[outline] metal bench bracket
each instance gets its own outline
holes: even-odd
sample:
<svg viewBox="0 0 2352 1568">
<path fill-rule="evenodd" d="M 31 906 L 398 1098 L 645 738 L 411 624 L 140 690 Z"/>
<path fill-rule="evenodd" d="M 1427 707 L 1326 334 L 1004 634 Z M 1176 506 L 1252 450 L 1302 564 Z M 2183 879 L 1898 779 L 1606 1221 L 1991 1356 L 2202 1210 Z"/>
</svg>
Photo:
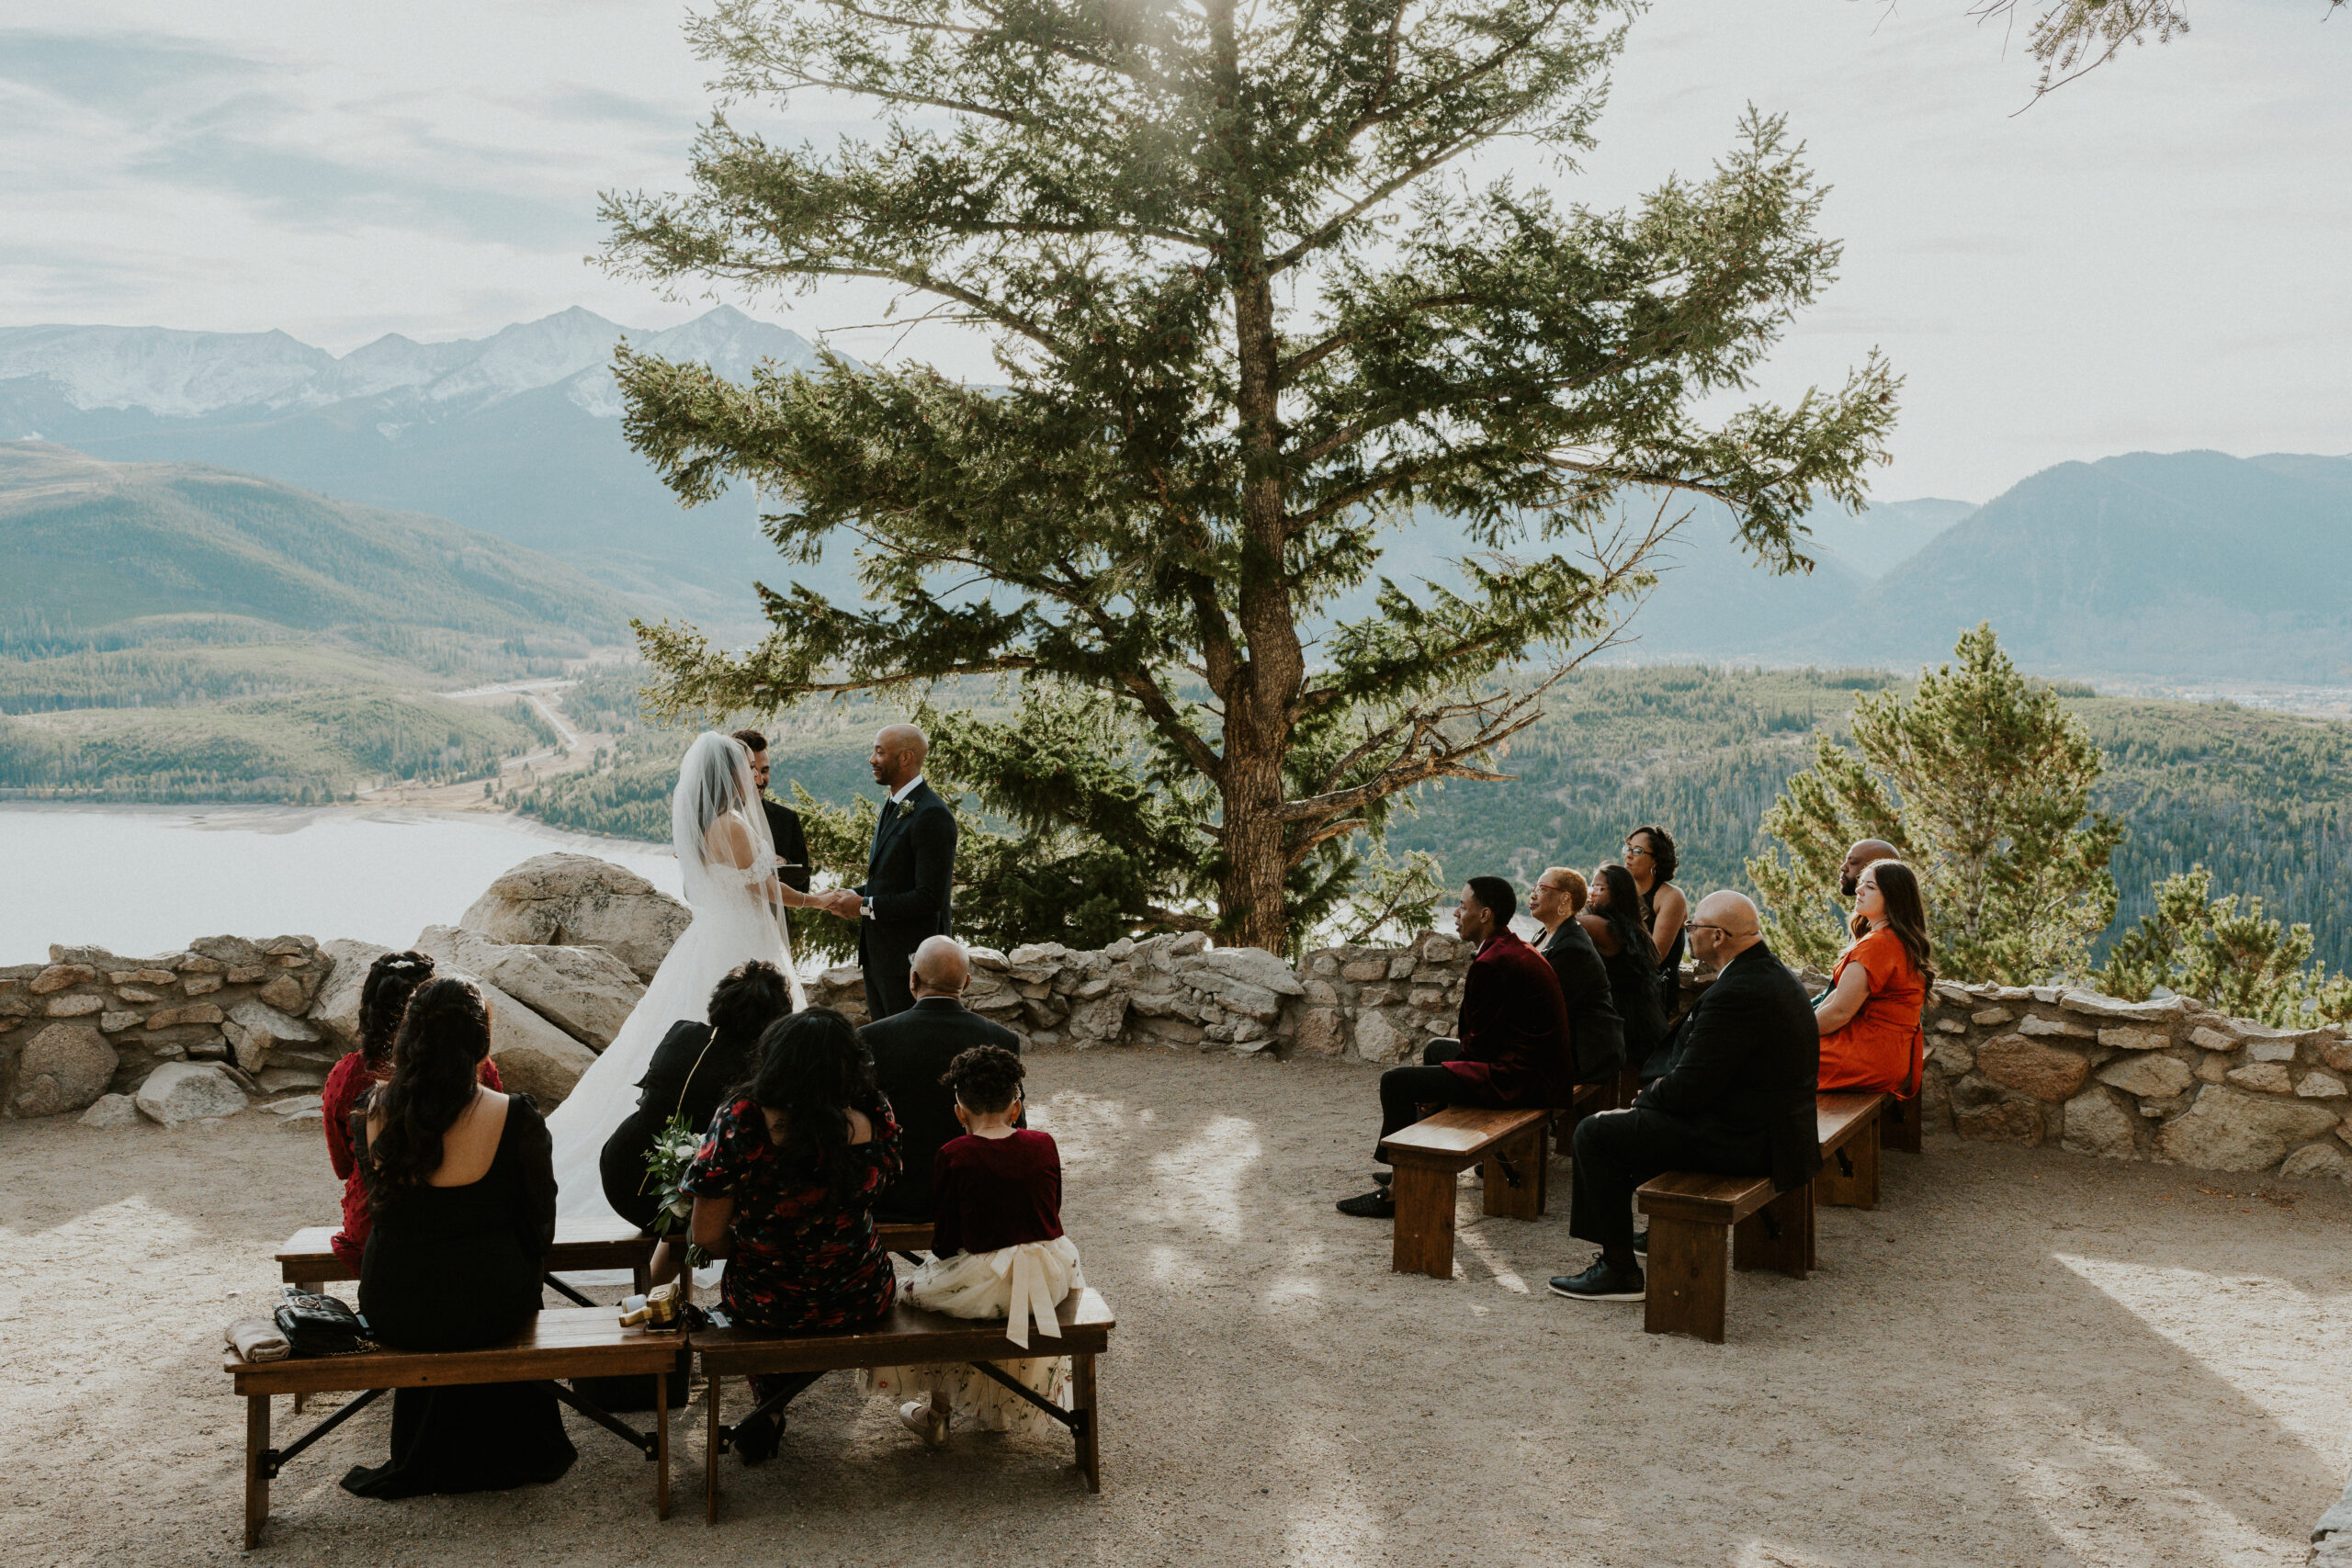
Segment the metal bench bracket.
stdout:
<svg viewBox="0 0 2352 1568">
<path fill-rule="evenodd" d="M 1066 1410 L 1051 1403 L 990 1362 L 973 1361 L 968 1364 L 985 1376 L 1003 1386 L 1081 1438 L 1086 1432 L 1090 1412 L 1083 1410 Z"/>
<path fill-rule="evenodd" d="M 657 1439 L 653 1435 L 639 1432 L 560 1382 L 546 1380 L 539 1385 L 548 1389 L 561 1402 L 638 1449 L 650 1462 L 657 1458 Z"/>
<path fill-rule="evenodd" d="M 284 1449 L 271 1448 L 265 1450 L 260 1459 L 261 1474 L 266 1479 L 277 1480 L 284 1463 L 293 1459 L 351 1416 L 380 1396 L 386 1391 L 379 1389 L 370 1389 L 364 1392 L 321 1422 L 300 1438 Z"/>
</svg>

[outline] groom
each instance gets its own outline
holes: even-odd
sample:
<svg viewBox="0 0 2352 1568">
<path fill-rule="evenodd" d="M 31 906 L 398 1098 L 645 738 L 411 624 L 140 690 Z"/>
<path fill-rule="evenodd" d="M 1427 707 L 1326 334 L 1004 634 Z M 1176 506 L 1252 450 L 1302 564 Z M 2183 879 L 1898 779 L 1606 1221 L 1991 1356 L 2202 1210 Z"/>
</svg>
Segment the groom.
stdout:
<svg viewBox="0 0 2352 1568">
<path fill-rule="evenodd" d="M 927 937 L 949 932 L 950 892 L 957 832 L 953 812 L 922 779 L 928 739 L 913 725 L 894 724 L 878 732 L 869 761 L 874 779 L 888 792 L 877 822 L 865 883 L 831 894 L 824 906 L 838 917 L 861 919 L 859 952 L 870 1019 L 879 1021 L 912 1007 L 910 969 L 913 953 Z"/>
</svg>

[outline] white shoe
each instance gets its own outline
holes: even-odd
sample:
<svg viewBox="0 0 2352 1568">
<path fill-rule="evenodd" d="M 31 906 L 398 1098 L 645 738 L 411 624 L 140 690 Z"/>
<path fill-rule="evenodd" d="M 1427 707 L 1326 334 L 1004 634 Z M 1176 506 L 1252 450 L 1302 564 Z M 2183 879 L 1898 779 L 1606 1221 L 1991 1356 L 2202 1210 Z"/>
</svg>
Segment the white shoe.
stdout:
<svg viewBox="0 0 2352 1568">
<path fill-rule="evenodd" d="M 921 1438 L 928 1448 L 940 1448 L 946 1443 L 948 1432 L 948 1421 L 944 1413 L 937 1410 L 928 1399 L 909 1401 L 900 1405 L 898 1414 L 901 1424 Z"/>
</svg>

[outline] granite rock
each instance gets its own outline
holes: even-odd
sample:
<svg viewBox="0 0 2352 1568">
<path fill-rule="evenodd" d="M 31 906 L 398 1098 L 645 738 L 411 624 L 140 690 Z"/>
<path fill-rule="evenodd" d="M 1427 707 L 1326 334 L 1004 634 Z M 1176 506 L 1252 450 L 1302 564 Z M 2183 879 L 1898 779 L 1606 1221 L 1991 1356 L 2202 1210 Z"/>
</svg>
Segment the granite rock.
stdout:
<svg viewBox="0 0 2352 1568">
<path fill-rule="evenodd" d="M 158 1066 L 141 1086 L 133 1098 L 141 1113 L 168 1128 L 236 1113 L 247 1108 L 247 1096 L 218 1064 L 174 1062 Z"/>
<path fill-rule="evenodd" d="M 622 866 L 574 853 L 552 853 L 527 860 L 497 878 L 459 920 L 459 926 L 497 942 L 537 946 L 582 946 L 603 948 L 629 967 L 641 981 L 648 980 L 692 919 L 688 908 Z"/>
<path fill-rule="evenodd" d="M 2155 1151 L 2162 1158 L 2185 1166 L 2228 1171 L 2252 1171 L 2272 1169 L 2293 1148 L 2324 1136 L 2335 1123 L 2337 1112 L 2319 1103 L 2266 1099 L 2218 1085 L 2202 1090 L 2187 1112 L 2162 1126 L 2155 1135 Z"/>
<path fill-rule="evenodd" d="M 104 1094 L 121 1060 L 98 1029 L 89 1024 L 59 1022 L 45 1026 L 27 1041 L 18 1055 L 10 1111 L 18 1117 L 44 1117 L 82 1111 Z"/>
<path fill-rule="evenodd" d="M 1984 1043 L 1975 1052 L 1976 1069 L 1987 1078 L 2045 1100 L 2059 1101 L 2071 1098 L 2082 1086 L 2089 1072 L 2087 1060 L 2077 1053 L 2043 1044 L 2017 1032 Z"/>
</svg>

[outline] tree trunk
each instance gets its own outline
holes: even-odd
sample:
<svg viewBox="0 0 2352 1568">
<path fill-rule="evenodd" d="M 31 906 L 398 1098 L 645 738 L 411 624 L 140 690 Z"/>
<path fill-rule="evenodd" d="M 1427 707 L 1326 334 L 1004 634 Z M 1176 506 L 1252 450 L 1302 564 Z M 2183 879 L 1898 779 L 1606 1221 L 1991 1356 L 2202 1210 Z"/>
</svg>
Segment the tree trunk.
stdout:
<svg viewBox="0 0 2352 1568">
<path fill-rule="evenodd" d="M 1218 694 L 1225 709 L 1222 800 L 1227 867 L 1220 887 L 1220 912 L 1230 941 L 1281 953 L 1288 938 L 1286 834 L 1278 812 L 1285 798 L 1284 769 L 1306 672 L 1287 579 L 1285 500 L 1279 415 L 1279 337 L 1258 200 L 1252 183 L 1258 159 L 1243 108 L 1230 0 L 1217 0 L 1209 17 L 1220 69 L 1227 73 L 1227 140 L 1230 201 L 1226 220 L 1232 273 L 1237 367 L 1236 409 L 1244 467 L 1239 501 L 1244 544 L 1237 598 L 1238 617 L 1247 654 Z"/>
</svg>

